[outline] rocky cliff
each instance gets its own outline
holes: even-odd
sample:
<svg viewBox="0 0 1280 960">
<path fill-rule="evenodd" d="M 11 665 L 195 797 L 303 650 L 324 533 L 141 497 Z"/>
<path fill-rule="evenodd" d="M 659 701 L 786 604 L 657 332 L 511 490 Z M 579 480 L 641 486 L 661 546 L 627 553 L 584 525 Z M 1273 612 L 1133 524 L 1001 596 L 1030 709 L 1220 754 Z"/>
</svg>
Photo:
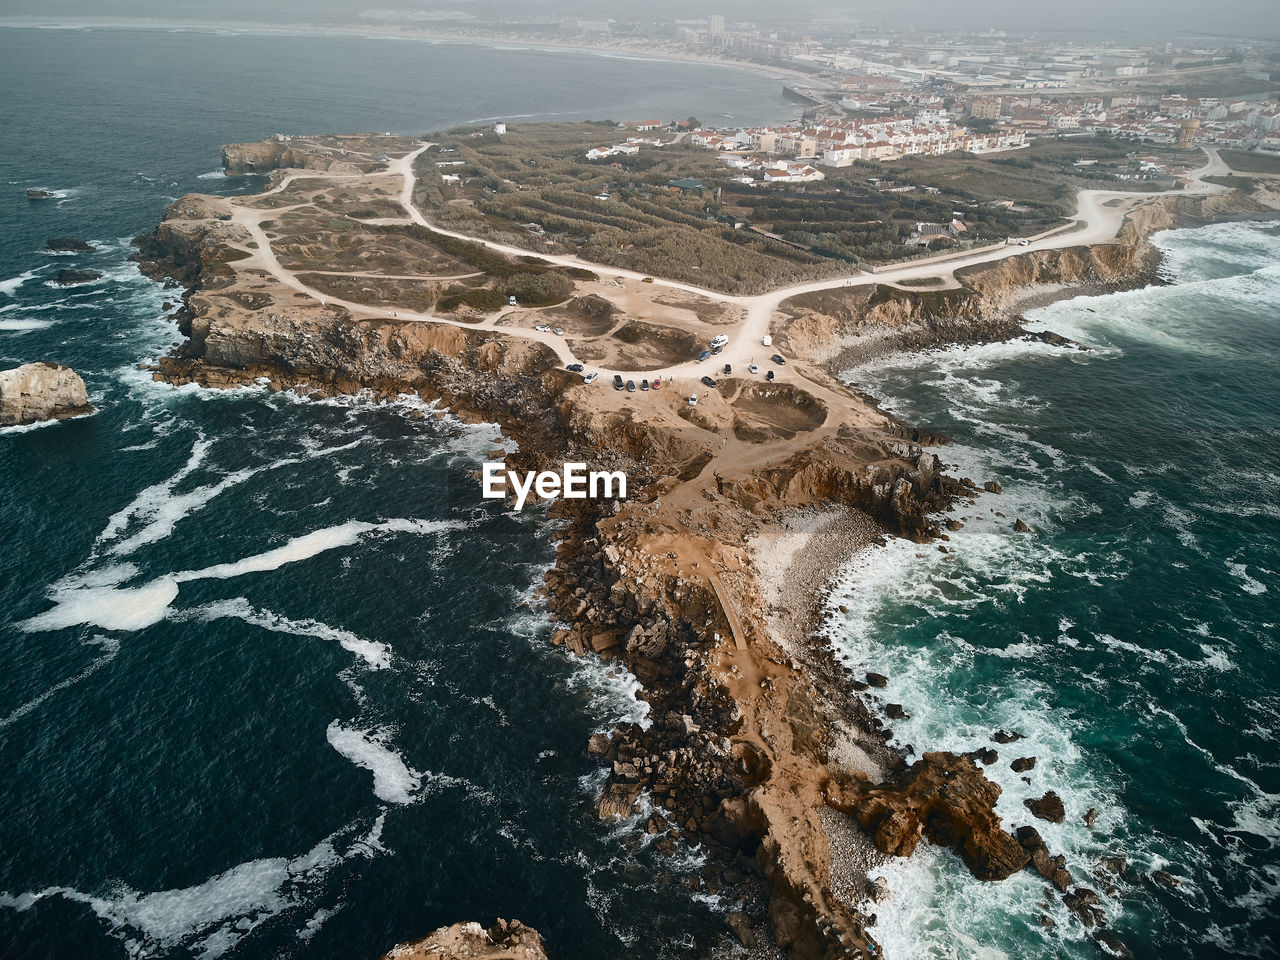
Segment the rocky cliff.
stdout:
<svg viewBox="0 0 1280 960">
<path fill-rule="evenodd" d="M 383 960 L 548 960 L 540 934 L 516 920 L 498 920 L 494 926 L 486 930 L 478 922 L 462 923 L 438 929 L 422 940 L 398 946 L 386 954 Z"/>
<path fill-rule="evenodd" d="M 0 426 L 11 426 L 82 415 L 93 412 L 89 404 L 85 384 L 81 377 L 69 368 L 55 363 L 37 362 L 0 372 Z"/>
</svg>

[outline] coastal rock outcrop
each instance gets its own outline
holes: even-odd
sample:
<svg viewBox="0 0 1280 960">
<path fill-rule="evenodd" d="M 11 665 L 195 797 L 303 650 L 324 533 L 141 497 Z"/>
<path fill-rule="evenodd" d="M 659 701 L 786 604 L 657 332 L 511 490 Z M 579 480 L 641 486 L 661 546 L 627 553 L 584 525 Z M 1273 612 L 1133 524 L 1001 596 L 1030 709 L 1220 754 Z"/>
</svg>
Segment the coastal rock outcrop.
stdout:
<svg viewBox="0 0 1280 960">
<path fill-rule="evenodd" d="M 278 169 L 302 169 L 341 173 L 359 173 L 359 168 L 353 164 L 338 160 L 326 152 L 308 148 L 305 142 L 295 143 L 284 137 L 255 142 L 228 144 L 222 148 L 222 165 L 225 173 L 232 175 L 254 173 L 265 173 Z"/>
<path fill-rule="evenodd" d="M 11 426 L 81 415 L 92 412 L 83 379 L 68 367 L 53 363 L 37 362 L 0 372 L 0 426 Z"/>
<path fill-rule="evenodd" d="M 494 926 L 486 929 L 476 922 L 460 923 L 438 929 L 422 940 L 396 946 L 386 954 L 383 960 L 548 960 L 541 936 L 533 929 L 516 920 L 507 921 L 499 919 Z"/>
<path fill-rule="evenodd" d="M 874 787 L 855 776 L 834 775 L 825 792 L 828 805 L 854 816 L 883 853 L 895 856 L 911 856 L 922 837 L 936 844 L 954 848 L 977 879 L 1003 880 L 1027 865 L 1032 857 L 1012 834 L 1004 830 L 994 807 L 1002 789 L 984 775 L 971 758 L 947 752 L 927 752 L 896 779 Z"/>
<path fill-rule="evenodd" d="M 102 274 L 95 271 L 64 268 L 59 271 L 52 282 L 60 286 L 75 286 L 90 283 L 102 278 Z"/>
<path fill-rule="evenodd" d="M 77 238 L 67 237 L 48 238 L 45 249 L 50 252 L 93 252 L 96 248 L 91 244 Z"/>
</svg>

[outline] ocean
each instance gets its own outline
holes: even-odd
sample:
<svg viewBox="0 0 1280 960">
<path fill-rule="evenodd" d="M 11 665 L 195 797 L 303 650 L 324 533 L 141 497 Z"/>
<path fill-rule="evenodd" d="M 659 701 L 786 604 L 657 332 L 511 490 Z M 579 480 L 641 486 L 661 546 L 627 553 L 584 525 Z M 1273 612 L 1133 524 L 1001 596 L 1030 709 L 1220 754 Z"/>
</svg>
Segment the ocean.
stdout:
<svg viewBox="0 0 1280 960">
<path fill-rule="evenodd" d="M 957 475 L 1000 482 L 1005 490 L 953 511 L 965 527 L 950 535 L 951 554 L 901 541 L 863 554 L 844 569 L 824 629 L 849 666 L 886 673 L 890 683 L 876 698 L 902 704 L 911 719 L 890 723 L 899 744 L 962 751 L 990 746 L 998 728 L 1027 738 L 1001 747 L 987 774 L 1003 787 L 998 810 L 1007 825 L 1034 824 L 1077 879 L 1102 894 L 1110 930 L 1140 958 L 1273 957 L 1280 948 L 1280 632 L 1280 223 L 1226 223 L 1158 234 L 1167 285 L 1060 302 L 1028 313 L 1029 328 L 1054 330 L 1089 347 L 1088 353 L 1023 342 L 936 351 L 850 370 L 845 375 L 904 419 L 948 434 L 955 442 L 936 451 Z M 1097 957 L 1098 948 L 1058 898 L 1030 871 L 1000 883 L 976 883 L 954 856 L 932 848 L 886 869 L 894 899 L 875 908 L 887 957 Z M 1032 818 L 1022 802 L 1052 789 L 1064 799 L 1066 822 L 1055 826 Z M 1126 856 L 1126 877 L 1118 880 L 1099 859 Z M 1037 757 L 1029 774 L 1013 773 L 1011 759 Z M 1176 880 L 1176 889 L 1149 880 L 1160 868 Z M 1016 518 L 1032 526 L 1034 534 L 1013 533 Z M 1099 813 L 1091 831 L 1082 820 L 1090 807 Z"/>
<path fill-rule="evenodd" d="M 84 375 L 96 415 L 0 434 L 0 769 L 0 957 L 368 958 L 450 922 L 516 917 L 540 930 L 556 958 L 690 956 L 727 936 L 720 899 L 698 888 L 699 849 L 661 857 L 637 822 L 600 824 L 593 809 L 603 770 L 584 751 L 590 733 L 645 716 L 631 677 L 556 651 L 535 592 L 554 557 L 554 523 L 530 510 L 513 516 L 482 500 L 470 473 L 500 439 L 494 427 L 466 426 L 421 403 L 309 402 L 256 389 L 216 392 L 157 385 L 138 367 L 180 339 L 163 306 L 180 294 L 143 278 L 128 260 L 129 238 L 153 228 L 167 203 L 187 192 L 256 192 L 262 178 L 224 178 L 218 170 L 220 144 L 289 133 L 383 130 L 415 134 L 470 121 L 718 116 L 777 122 L 794 114 L 778 83 L 745 71 L 570 53 L 382 40 L 146 30 L 0 29 L 0 223 L 0 365 L 59 360 Z M 102 281 L 59 289 L 48 282 L 62 266 L 99 270 Z M 55 256 L 41 251 L 50 236 L 88 239 L 96 253 Z M 58 200 L 28 202 L 27 187 L 54 189 Z"/>
<path fill-rule="evenodd" d="M 474 120 L 734 115 L 741 124 L 790 118 L 777 82 L 739 70 L 568 53 L 398 41 L 175 31 L 0 29 L 0 223 L 0 364 L 58 359 L 86 377 L 95 416 L 0 434 L 0 765 L 0 957 L 366 957 L 452 921 L 514 916 L 542 931 L 555 958 L 697 957 L 725 940 L 725 900 L 698 887 L 699 850 L 661 857 L 636 823 L 601 825 L 592 812 L 601 772 L 583 750 L 590 733 L 645 714 L 631 677 L 557 652 L 534 592 L 553 559 L 554 523 L 531 512 L 509 515 L 479 500 L 470 471 L 501 439 L 493 428 L 463 425 L 419 402 L 306 401 L 256 388 L 221 392 L 157 385 L 139 368 L 179 338 L 162 305 L 177 294 L 139 276 L 127 247 L 181 193 L 256 191 L 262 180 L 220 176 L 218 146 L 281 132 L 424 131 Z M 931 353 L 849 373 L 903 416 L 956 438 L 940 455 L 976 480 L 1000 479 L 1006 491 L 962 510 L 952 558 L 902 542 L 853 560 L 826 629 L 848 662 L 888 673 L 886 696 L 913 714 L 894 733 L 918 748 L 973 749 L 1000 726 L 1027 734 L 993 768 L 1007 822 L 1027 822 L 1021 799 L 1056 788 L 1068 806 L 1063 826 L 1036 825 L 1082 881 L 1099 855 L 1123 853 L 1142 874 L 1160 866 L 1180 881 L 1176 889 L 1127 882 L 1104 903 L 1112 929 L 1141 957 L 1271 955 L 1277 886 L 1277 553 L 1280 235 L 1274 225 L 1237 224 L 1161 234 L 1170 286 L 1055 304 L 1031 319 L 1092 346 L 1087 354 L 1023 344 Z M 1029 873 L 997 885 L 974 882 L 951 855 L 930 849 L 889 869 L 894 899 L 875 908 L 889 957 L 1094 957 L 1078 923 L 1055 905 L 1050 929 L 1035 920 L 1046 887 Z M 102 282 L 64 290 L 47 284 L 61 265 L 100 270 Z M 95 254 L 45 255 L 45 239 L 68 234 L 95 242 Z M 1024 754 L 1039 757 L 1026 785 L 1006 765 Z M 59 200 L 27 202 L 30 186 L 58 190 Z M 1092 833 L 1080 821 L 1088 806 L 1100 811 Z M 1038 532 L 1014 536 L 1014 517 Z"/>
</svg>

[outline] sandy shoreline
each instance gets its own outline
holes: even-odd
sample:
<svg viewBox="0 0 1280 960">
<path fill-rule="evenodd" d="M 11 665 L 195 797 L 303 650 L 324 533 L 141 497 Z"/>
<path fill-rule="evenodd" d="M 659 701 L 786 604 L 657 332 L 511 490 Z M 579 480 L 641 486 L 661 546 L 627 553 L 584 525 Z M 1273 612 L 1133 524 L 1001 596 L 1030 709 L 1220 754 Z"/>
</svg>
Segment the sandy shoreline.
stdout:
<svg viewBox="0 0 1280 960">
<path fill-rule="evenodd" d="M 715 57 L 689 51 L 655 48 L 645 44 L 570 43 L 561 38 L 545 39 L 517 34 L 498 34 L 379 28 L 375 25 L 350 26 L 276 23 L 257 21 L 164 20 L 157 18 L 110 17 L 85 18 L 25 16 L 0 18 L 0 27 L 36 29 L 139 29 L 258 33 L 280 36 L 348 37 L 363 39 L 398 39 L 430 43 L 444 43 L 536 51 L 580 53 L 645 61 L 698 64 L 739 69 L 780 81 L 804 81 L 813 79 L 807 74 L 785 67 Z"/>
</svg>

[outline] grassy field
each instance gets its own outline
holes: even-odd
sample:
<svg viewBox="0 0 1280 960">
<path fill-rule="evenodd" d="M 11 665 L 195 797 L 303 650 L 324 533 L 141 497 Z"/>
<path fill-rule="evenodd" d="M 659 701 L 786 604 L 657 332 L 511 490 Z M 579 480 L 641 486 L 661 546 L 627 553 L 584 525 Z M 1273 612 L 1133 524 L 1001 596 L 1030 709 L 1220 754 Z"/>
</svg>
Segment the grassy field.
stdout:
<svg viewBox="0 0 1280 960">
<path fill-rule="evenodd" d="M 1012 200 L 1047 217 L 1064 216 L 1074 205 L 1074 196 L 1079 189 L 1100 188 L 1135 190 L 1168 188 L 1168 181 L 1131 181 L 1118 179 L 1117 174 L 1134 170 L 1137 157 L 1156 157 L 1195 164 L 1203 159 L 1199 151 L 1182 151 L 1169 146 L 1130 143 L 1105 137 L 1075 137 L 1061 139 L 1037 140 L 1025 149 L 986 155 L 957 153 L 936 157 L 909 157 L 887 163 L 865 164 L 852 168 L 859 171 L 876 170 L 875 175 L 901 182 L 940 188 L 955 196 L 975 202 Z M 1076 167 L 1078 160 L 1096 161 L 1090 166 Z"/>
<path fill-rule="evenodd" d="M 1280 156 L 1275 156 L 1241 151 L 1227 150 L 1222 150 L 1219 155 L 1235 172 L 1254 173 L 1280 174 Z"/>
<path fill-rule="evenodd" d="M 1042 205 L 1015 211 L 971 201 L 971 194 L 951 189 L 892 192 L 871 185 L 863 168 L 829 172 L 826 181 L 771 186 L 742 184 L 715 153 L 683 144 L 641 148 L 640 153 L 588 162 L 584 154 L 592 147 L 619 143 L 626 134 L 609 123 L 515 125 L 501 138 L 481 129 L 463 128 L 432 136 L 439 146 L 418 159 L 417 203 L 443 226 L 539 252 L 573 252 L 600 263 L 632 268 L 737 293 L 757 292 L 778 284 L 831 275 L 861 261 L 896 260 L 914 251 L 902 243 L 918 222 L 948 222 L 963 204 L 971 238 L 979 242 L 1039 231 L 1059 216 L 1057 207 Z M 701 189 L 672 189 L 670 180 L 697 179 Z M 1043 187 L 1042 170 L 1020 178 Z M 462 181 L 456 184 L 443 180 L 452 174 Z"/>
</svg>

